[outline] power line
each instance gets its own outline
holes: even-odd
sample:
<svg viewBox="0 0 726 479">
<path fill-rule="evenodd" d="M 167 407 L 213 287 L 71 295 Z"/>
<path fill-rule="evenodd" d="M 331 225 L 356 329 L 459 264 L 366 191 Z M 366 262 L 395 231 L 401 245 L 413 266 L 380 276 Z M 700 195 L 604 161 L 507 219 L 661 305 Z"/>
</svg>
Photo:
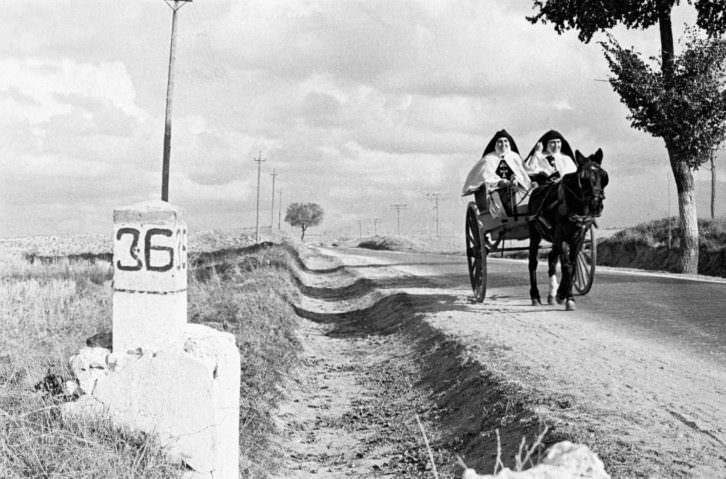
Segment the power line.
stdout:
<svg viewBox="0 0 726 479">
<path fill-rule="evenodd" d="M 266 161 L 261 158 L 261 150 L 258 154 L 258 158 L 254 160 L 258 165 L 257 170 L 257 185 L 256 216 L 255 237 L 255 241 L 258 242 L 259 240 L 259 214 L 260 192 L 261 166 L 262 162 Z"/>
<path fill-rule="evenodd" d="M 166 100 L 165 115 L 165 123 L 163 147 L 162 182 L 162 186 L 161 197 L 162 201 L 168 201 L 170 158 L 171 137 L 172 123 L 172 114 L 173 78 L 176 44 L 176 21 L 177 11 L 187 3 L 191 2 L 191 0 L 165 0 L 165 2 L 172 10 L 172 18 L 169 61 L 168 70 Z"/>
</svg>

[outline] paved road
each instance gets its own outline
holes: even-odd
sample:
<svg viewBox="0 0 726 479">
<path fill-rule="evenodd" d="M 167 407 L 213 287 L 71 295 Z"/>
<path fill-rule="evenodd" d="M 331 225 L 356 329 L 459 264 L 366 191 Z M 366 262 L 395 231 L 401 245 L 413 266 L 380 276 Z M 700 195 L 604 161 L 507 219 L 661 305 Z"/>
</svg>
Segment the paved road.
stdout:
<svg viewBox="0 0 726 479">
<path fill-rule="evenodd" d="M 598 267 L 592 291 L 586 296 L 577 298 L 577 312 L 570 313 L 586 321 L 594 321 L 667 345 L 726 365 L 726 281 L 717 279 L 713 281 L 684 279 L 674 275 L 631 272 Z M 345 254 L 375 259 L 374 264 L 365 264 L 366 268 L 381 266 L 412 267 L 426 272 L 424 280 L 441 287 L 470 290 L 465 256 L 375 251 L 359 249 L 344 249 Z M 529 282 L 526 262 L 489 257 L 487 301 L 496 301 L 498 297 L 522 298 L 523 304 L 529 304 Z M 543 297 L 547 295 L 546 264 L 541 262 L 538 270 L 540 289 Z M 427 286 L 426 281 L 420 281 L 410 286 Z M 552 309 L 552 306 L 543 306 L 542 310 Z"/>
</svg>

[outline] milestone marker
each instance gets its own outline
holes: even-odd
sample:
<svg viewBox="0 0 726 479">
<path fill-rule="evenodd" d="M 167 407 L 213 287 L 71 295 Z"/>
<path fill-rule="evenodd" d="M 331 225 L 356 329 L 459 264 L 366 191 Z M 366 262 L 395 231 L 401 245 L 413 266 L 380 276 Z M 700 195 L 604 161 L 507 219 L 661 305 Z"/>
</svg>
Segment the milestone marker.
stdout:
<svg viewBox="0 0 726 479">
<path fill-rule="evenodd" d="M 139 348 L 152 351 L 159 350 L 181 338 L 187 315 L 187 228 L 178 209 L 163 201 L 153 200 L 115 209 L 113 214 L 114 230 L 113 264 L 114 268 L 113 317 L 113 351 L 122 353 Z"/>
</svg>

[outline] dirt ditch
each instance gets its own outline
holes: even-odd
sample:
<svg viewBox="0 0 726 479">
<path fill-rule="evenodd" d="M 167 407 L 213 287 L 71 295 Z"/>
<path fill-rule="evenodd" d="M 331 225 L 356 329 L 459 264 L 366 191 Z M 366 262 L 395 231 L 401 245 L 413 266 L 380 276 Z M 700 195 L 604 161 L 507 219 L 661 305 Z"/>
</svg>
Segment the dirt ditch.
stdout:
<svg viewBox="0 0 726 479">
<path fill-rule="evenodd" d="M 516 386 L 488 372 L 468 355 L 460 344 L 431 327 L 422 318 L 427 306 L 405 292 L 385 296 L 375 289 L 375 281 L 359 278 L 321 257 L 308 257 L 295 275 L 303 295 L 295 307 L 301 319 L 300 335 L 304 350 L 300 364 L 286 385 L 287 397 L 277 415 L 280 446 L 285 455 L 280 468 L 273 476 L 282 478 L 393 477 L 406 478 L 433 477 L 433 466 L 421 432 L 422 426 L 430 443 L 433 459 L 440 477 L 460 477 L 462 469 L 457 463 L 456 455 L 481 472 L 493 472 L 497 454 L 496 430 L 500 434 L 501 458 L 505 465 L 514 468 L 514 459 L 524 437 L 530 444 L 544 428 L 528 401 Z M 543 441 L 542 448 L 566 438 L 551 427 Z"/>
</svg>

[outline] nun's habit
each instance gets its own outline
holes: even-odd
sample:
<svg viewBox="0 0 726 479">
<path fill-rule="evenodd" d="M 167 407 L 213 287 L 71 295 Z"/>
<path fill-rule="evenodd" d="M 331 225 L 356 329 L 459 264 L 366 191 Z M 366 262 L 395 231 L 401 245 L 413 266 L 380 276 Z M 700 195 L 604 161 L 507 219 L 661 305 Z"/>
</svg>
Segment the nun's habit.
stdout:
<svg viewBox="0 0 726 479">
<path fill-rule="evenodd" d="M 489 194 L 496 189 L 500 180 L 506 179 L 527 191 L 531 185 L 528 175 L 523 166 L 516 143 L 512 137 L 504 130 L 500 130 L 494 135 L 485 148 L 482 157 L 474 166 L 468 174 L 462 191 L 463 195 L 471 194 L 485 184 Z M 508 138 L 510 146 L 510 152 L 497 153 L 495 147 L 498 138 Z"/>
<path fill-rule="evenodd" d="M 506 216 L 498 190 L 500 180 L 508 180 L 515 189 L 515 200 L 517 204 L 524 202 L 531 187 L 531 182 L 522 162 L 516 143 L 506 130 L 500 130 L 494 135 L 485 148 L 482 157 L 474 166 L 468 174 L 462 191 L 464 196 L 473 193 L 484 185 L 489 201 L 489 210 L 493 217 Z M 500 138 L 505 138 L 509 140 L 510 149 L 506 151 L 496 151 L 496 141 Z"/>
<path fill-rule="evenodd" d="M 541 137 L 532 149 L 524 163 L 528 175 L 533 176 L 543 174 L 549 177 L 558 173 L 560 178 L 569 173 L 577 172 L 577 167 L 574 161 L 574 154 L 567 140 L 557 130 L 550 130 Z M 546 151 L 548 142 L 554 140 L 561 140 L 561 151 L 556 153 Z M 538 144 L 542 145 L 543 149 L 537 148 Z"/>
</svg>

